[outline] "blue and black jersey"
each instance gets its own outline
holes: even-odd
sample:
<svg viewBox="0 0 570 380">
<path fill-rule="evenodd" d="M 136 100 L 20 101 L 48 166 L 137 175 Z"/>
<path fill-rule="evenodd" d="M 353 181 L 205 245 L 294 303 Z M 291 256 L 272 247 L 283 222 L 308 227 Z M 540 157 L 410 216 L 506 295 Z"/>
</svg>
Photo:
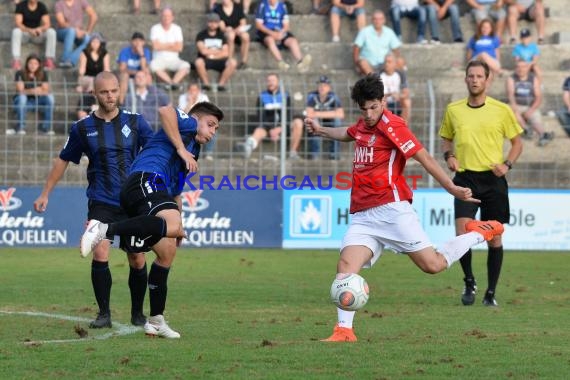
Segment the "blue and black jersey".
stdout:
<svg viewBox="0 0 570 380">
<path fill-rule="evenodd" d="M 67 140 L 59 156 L 62 160 L 79 164 L 83 153 L 90 159 L 87 171 L 88 187 L 86 192 L 88 199 L 118 206 L 120 205 L 119 197 L 121 186 L 128 176 L 130 167 L 139 151 L 150 139 L 153 133 L 151 128 L 141 115 L 122 110 L 115 118 L 108 122 L 97 117 L 94 112 L 88 116 L 76 122 L 72 126 Z"/>
<path fill-rule="evenodd" d="M 160 129 L 153 137 L 136 158 L 130 170 L 130 173 L 141 172 L 156 173 L 162 177 L 168 188 L 168 191 L 171 196 L 176 196 L 180 194 L 184 186 L 184 182 L 187 172 L 185 163 L 180 157 L 164 130 Z M 195 139 L 197 132 L 197 120 L 180 110 L 175 108 L 177 115 L 177 121 L 180 134 L 185 147 L 188 151 L 194 155 L 194 159 L 198 160 L 201 146 Z"/>
</svg>

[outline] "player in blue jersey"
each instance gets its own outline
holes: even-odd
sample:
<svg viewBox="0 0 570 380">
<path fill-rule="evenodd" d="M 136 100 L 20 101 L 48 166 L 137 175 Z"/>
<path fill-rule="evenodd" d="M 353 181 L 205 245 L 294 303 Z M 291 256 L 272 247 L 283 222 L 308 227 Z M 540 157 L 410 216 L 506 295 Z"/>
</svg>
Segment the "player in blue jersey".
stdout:
<svg viewBox="0 0 570 380">
<path fill-rule="evenodd" d="M 130 174 L 121 191 L 121 205 L 131 219 L 108 224 L 95 219 L 91 219 L 81 241 L 81 253 L 86 256 L 101 240 L 112 239 L 114 235 L 125 236 L 135 236 L 143 240 L 145 246 L 150 246 L 157 256 L 151 267 L 148 280 L 150 307 L 150 315 L 144 327 L 146 335 L 170 338 L 179 338 L 180 334 L 169 327 L 163 317 L 166 302 L 168 274 L 176 253 L 177 246 L 184 234 L 182 227 L 180 194 L 184 186 L 184 181 L 188 172 L 197 172 L 200 147 L 212 140 L 224 116 L 222 111 L 212 103 L 200 102 L 191 108 L 189 115 L 178 109 L 168 106 L 159 109 L 163 128 L 157 132 L 137 157 L 130 170 Z"/>
<path fill-rule="evenodd" d="M 109 72 L 102 72 L 95 77 L 94 86 L 94 93 L 99 105 L 98 110 L 73 124 L 67 141 L 49 174 L 41 194 L 34 203 L 34 207 L 37 212 L 44 212 L 47 207 L 49 194 L 62 177 L 70 161 L 78 165 L 83 154 L 90 158 L 87 170 L 88 186 L 86 193 L 88 200 L 88 219 L 95 219 L 110 222 L 126 219 L 128 215 L 121 209 L 119 197 L 121 185 L 126 180 L 130 166 L 138 152 L 152 136 L 152 129 L 141 115 L 120 110 L 118 106 L 119 82 L 115 75 Z M 131 322 L 135 325 L 144 325 L 146 319 L 142 312 L 147 283 L 147 271 L 145 258 L 142 252 L 146 249 L 134 238 L 123 237 L 120 242 L 120 247 L 127 253 L 130 269 L 128 282 L 131 294 Z M 94 247 L 91 274 L 92 283 L 99 310 L 97 318 L 90 324 L 91 328 L 111 327 L 110 296 L 112 281 L 108 263 L 110 247 L 110 241 L 106 240 Z"/>
</svg>

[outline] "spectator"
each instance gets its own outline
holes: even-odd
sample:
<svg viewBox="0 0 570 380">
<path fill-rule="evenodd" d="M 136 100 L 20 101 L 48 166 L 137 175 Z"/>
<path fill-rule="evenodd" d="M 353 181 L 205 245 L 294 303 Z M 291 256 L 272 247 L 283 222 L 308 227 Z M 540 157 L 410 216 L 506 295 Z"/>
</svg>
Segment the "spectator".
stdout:
<svg viewBox="0 0 570 380">
<path fill-rule="evenodd" d="M 555 134 L 545 132 L 542 123 L 540 111 L 540 106 L 542 101 L 541 84 L 539 78 L 530 71 L 530 65 L 524 61 L 517 61 L 515 71 L 511 76 L 507 78 L 507 88 L 508 100 L 518 122 L 524 130 L 523 137 L 532 139 L 533 130 L 537 132 L 539 137 L 538 145 L 543 146 L 549 143 L 553 138 Z"/>
<path fill-rule="evenodd" d="M 365 27 L 366 23 L 365 6 L 365 0 L 332 0 L 333 5 L 330 11 L 330 20 L 332 36 L 332 42 L 340 42 L 340 28 L 341 16 L 346 16 L 352 19 L 356 19 L 357 28 L 360 30 Z"/>
<path fill-rule="evenodd" d="M 561 124 L 564 128 L 570 137 L 570 76 L 565 79 L 563 86 L 563 94 L 562 98 L 564 105 L 562 109 L 558 113 L 558 117 Z"/>
<path fill-rule="evenodd" d="M 233 59 L 235 50 L 235 44 L 240 45 L 241 59 L 238 69 L 246 69 L 249 55 L 250 37 L 248 32 L 251 26 L 247 23 L 247 19 L 243 10 L 240 4 L 236 4 L 233 0 L 223 0 L 221 6 L 216 7 L 215 11 L 221 18 L 220 29 L 225 35 L 229 49 L 229 57 Z"/>
<path fill-rule="evenodd" d="M 263 43 L 270 51 L 273 56 L 278 62 L 279 69 L 285 71 L 289 69 L 290 65 L 284 61 L 280 50 L 286 48 L 290 50 L 295 60 L 297 68 L 299 72 L 305 72 L 309 69 L 312 59 L 311 54 L 302 55 L 298 41 L 290 31 L 290 26 L 287 6 L 282 2 L 278 0 L 264 0 L 259 3 L 256 15 L 256 21 L 257 37 L 258 41 Z"/>
<path fill-rule="evenodd" d="M 251 0 L 232 0 L 233 3 L 240 6 L 244 13 L 245 14 L 249 14 L 251 4 Z M 209 11 L 217 11 L 219 8 L 218 3 L 217 5 L 216 0 L 210 0 Z M 222 0 L 222 4 L 224 4 L 226 0 Z"/>
<path fill-rule="evenodd" d="M 103 71 L 110 71 L 110 58 L 105 46 L 105 42 L 100 33 L 92 33 L 89 43 L 79 57 L 78 68 L 78 81 L 77 92 L 92 92 L 94 88 L 94 79 L 96 75 Z"/>
<path fill-rule="evenodd" d="M 384 95 L 387 107 L 391 111 L 404 119 L 408 125 L 411 125 L 411 100 L 406 76 L 404 72 L 396 69 L 396 57 L 392 54 L 388 54 L 385 59 L 384 68 L 380 75 L 381 78 L 384 85 Z"/>
<path fill-rule="evenodd" d="M 159 121 L 158 107 L 170 105 L 170 98 L 165 92 L 155 86 L 151 85 L 152 80 L 150 74 L 144 71 L 139 71 L 135 74 L 134 81 L 134 95 L 132 92 L 128 92 L 125 102 L 125 108 L 129 109 L 142 115 L 146 121 L 150 124 L 154 131 L 156 131 L 160 128 Z"/>
<path fill-rule="evenodd" d="M 380 10 L 375 10 L 372 17 L 372 24 L 362 29 L 358 34 L 353 45 L 353 58 L 356 70 L 360 73 L 366 75 L 373 72 L 380 72 L 383 68 L 385 57 L 389 52 L 393 52 L 400 60 L 400 55 L 399 48 L 402 44 L 392 29 L 385 25 L 385 14 Z M 403 68 L 404 64 L 399 61 L 399 67 Z"/>
<path fill-rule="evenodd" d="M 494 74 L 502 75 L 502 72 L 500 60 L 500 40 L 494 33 L 492 21 L 488 19 L 484 19 L 479 24 L 475 36 L 471 37 L 467 46 L 467 61 L 474 59 L 485 62 Z"/>
<path fill-rule="evenodd" d="M 471 11 L 473 18 L 474 18 L 478 28 L 480 23 L 484 20 L 490 19 L 495 22 L 495 26 L 496 36 L 501 39 L 504 31 L 506 16 L 506 12 L 504 8 L 504 0 L 466 0 L 466 3 L 472 8 Z"/>
<path fill-rule="evenodd" d="M 394 31 L 399 39 L 402 40 L 401 29 L 401 18 L 404 17 L 416 20 L 418 21 L 417 30 L 417 37 L 416 42 L 422 44 L 427 42 L 425 38 L 426 14 L 426 9 L 419 4 L 419 0 L 392 0 L 390 11 L 391 20 Z"/>
<path fill-rule="evenodd" d="M 257 106 L 259 117 L 259 124 L 255 129 L 252 135 L 248 137 L 245 143 L 238 146 L 243 149 L 245 158 L 249 158 L 253 150 L 257 148 L 261 140 L 269 136 L 272 141 L 276 142 L 279 138 L 282 130 L 281 109 L 284 102 L 287 109 L 287 115 L 292 115 L 290 98 L 288 93 L 284 91 L 284 100 L 279 83 L 279 78 L 277 74 L 269 74 L 266 79 L 267 87 L 259 96 L 257 100 Z M 298 116 L 294 116 L 291 125 L 291 133 L 289 158 L 294 160 L 299 158 L 298 151 L 303 129 L 303 123 L 302 118 Z"/>
<path fill-rule="evenodd" d="M 427 17 L 430 27 L 432 40 L 436 44 L 440 42 L 439 21 L 449 17 L 451 26 L 453 42 L 462 43 L 464 42 L 460 24 L 460 13 L 459 8 L 455 2 L 455 0 L 424 0 L 427 12 Z"/>
<path fill-rule="evenodd" d="M 193 82 L 189 84 L 187 91 L 179 96 L 178 103 L 178 108 L 182 110 L 187 114 L 190 114 L 190 109 L 196 104 L 202 102 L 209 102 L 208 96 L 203 92 L 201 90 L 197 82 Z M 213 151 L 215 146 L 215 142 L 217 134 L 215 134 L 209 142 L 204 146 L 203 150 L 205 157 L 205 159 L 209 161 L 213 160 Z"/>
<path fill-rule="evenodd" d="M 313 119 L 318 120 L 319 124 L 326 127 L 341 127 L 345 116 L 340 99 L 331 89 L 331 81 L 327 76 L 321 75 L 317 82 L 318 87 L 316 91 L 310 92 L 307 97 L 306 107 L 305 112 L 307 117 Z M 309 148 L 309 158 L 313 160 L 320 156 L 321 146 L 321 138 L 313 135 L 309 134 L 308 142 Z M 339 159 L 339 141 L 327 141 L 330 143 L 329 154 L 330 159 L 336 160 Z"/>
<path fill-rule="evenodd" d="M 54 63 L 56 48 L 56 32 L 51 26 L 50 16 L 47 7 L 43 2 L 36 0 L 27 0 L 17 4 L 14 16 L 14 21 L 15 27 L 12 31 L 11 43 L 12 55 L 12 69 L 17 70 L 21 70 L 21 43 L 26 43 L 30 41 L 36 44 L 46 42 L 44 67 L 47 71 L 56 68 Z"/>
<path fill-rule="evenodd" d="M 198 56 L 194 63 L 196 71 L 203 85 L 202 86 L 204 90 L 210 90 L 211 86 L 207 70 L 214 70 L 220 73 L 216 89 L 219 91 L 226 91 L 225 85 L 235 71 L 237 64 L 236 60 L 229 57 L 229 50 L 227 42 L 223 32 L 219 29 L 220 17 L 217 13 L 209 13 L 207 16 L 207 28 L 199 32 L 196 38 L 196 44 Z"/>
<path fill-rule="evenodd" d="M 123 48 L 119 53 L 117 60 L 119 67 L 120 91 L 119 100 L 119 104 L 124 104 L 125 97 L 129 84 L 129 79 L 133 78 L 137 71 L 148 71 L 148 65 L 151 60 L 151 53 L 149 48 L 145 46 L 145 39 L 143 34 L 139 32 L 134 32 L 132 36 L 130 45 Z"/>
<path fill-rule="evenodd" d="M 540 56 L 540 50 L 536 43 L 531 41 L 531 35 L 530 30 L 525 28 L 521 30 L 520 35 L 520 42 L 514 48 L 512 54 L 516 61 L 524 61 L 530 64 L 530 69 L 536 76 L 542 84 L 542 71 L 538 65 L 538 60 Z"/>
<path fill-rule="evenodd" d="M 17 125 L 16 129 L 6 129 L 6 135 L 15 135 L 13 134 L 25 135 L 25 119 L 27 111 L 32 110 L 43 115 L 41 122 L 38 122 L 40 133 L 47 135 L 53 135 L 52 124 L 54 100 L 53 95 L 50 94 L 48 75 L 41 67 L 41 59 L 36 54 L 30 54 L 26 59 L 24 68 L 16 72 L 15 77 L 15 85 L 17 93 L 14 97 L 14 107 L 17 117 Z"/>
<path fill-rule="evenodd" d="M 77 119 L 80 120 L 86 117 L 92 112 L 96 111 L 99 107 L 97 100 L 94 95 L 90 92 L 82 92 L 78 101 L 76 112 Z"/>
<path fill-rule="evenodd" d="M 538 36 L 538 43 L 543 45 L 545 34 L 545 12 L 544 5 L 542 0 L 505 0 L 507 4 L 507 9 L 508 15 L 507 17 L 508 31 L 510 35 L 510 39 L 509 43 L 512 44 L 516 42 L 517 28 L 517 22 L 521 19 L 535 22 Z"/>
<path fill-rule="evenodd" d="M 160 12 L 161 4 L 161 0 L 153 0 L 153 7 L 150 13 L 155 15 L 159 13 Z M 140 13 L 140 0 L 133 0 L 133 11 L 136 16 Z"/>
<path fill-rule="evenodd" d="M 167 89 L 178 89 L 182 80 L 190 73 L 190 63 L 179 58 L 179 54 L 183 49 L 183 36 L 181 27 L 174 23 L 174 14 L 172 8 L 164 8 L 161 13 L 161 22 L 152 26 L 150 33 L 153 51 L 153 57 L 150 66 L 151 71 L 156 74 L 158 78 L 164 82 Z M 175 71 L 174 77 L 170 77 L 167 71 Z"/>
<path fill-rule="evenodd" d="M 55 4 L 55 16 L 57 23 L 57 40 L 63 43 L 63 51 L 60 61 L 59 66 L 63 68 L 69 68 L 77 65 L 80 55 L 87 45 L 89 41 L 89 36 L 93 31 L 98 17 L 93 7 L 89 4 L 87 0 L 58 0 Z M 84 17 L 86 14 L 88 18 L 88 23 L 86 28 L 84 28 Z"/>
</svg>

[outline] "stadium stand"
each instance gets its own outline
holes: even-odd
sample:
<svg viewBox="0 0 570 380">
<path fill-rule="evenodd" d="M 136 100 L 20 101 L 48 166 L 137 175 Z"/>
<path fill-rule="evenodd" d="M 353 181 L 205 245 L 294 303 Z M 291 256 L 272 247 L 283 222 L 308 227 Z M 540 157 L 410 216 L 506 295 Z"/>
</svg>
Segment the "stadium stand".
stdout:
<svg viewBox="0 0 570 380">
<path fill-rule="evenodd" d="M 1 1 L 0 7 L 0 184 L 6 186 L 40 185 L 65 140 L 69 126 L 74 121 L 78 95 L 75 91 L 76 73 L 71 69 L 55 69 L 49 75 L 55 99 L 54 128 L 56 136 L 43 136 L 29 133 L 25 136 L 6 136 L 5 131 L 15 121 L 12 106 L 14 72 L 10 68 L 10 34 L 13 27 L 13 1 Z M 546 43 L 541 46 L 544 89 L 543 111 L 546 131 L 555 132 L 555 140 L 545 148 L 540 148 L 525 140 L 525 152 L 509 176 L 512 187 L 566 188 L 570 186 L 570 156 L 558 153 L 568 150 L 570 140 L 557 121 L 554 112 L 562 107 L 562 83 L 570 72 L 570 38 L 565 26 L 570 13 L 565 0 L 550 0 L 546 27 Z M 404 19 L 402 23 L 404 45 L 401 51 L 407 63 L 411 95 L 414 103 L 411 128 L 439 160 L 441 155 L 437 133 L 444 108 L 449 101 L 467 96 L 464 84 L 465 45 L 452 43 L 449 19 L 442 21 L 440 45 L 415 45 L 416 25 Z M 262 143 L 249 160 L 244 160 L 240 152 L 234 152 L 234 145 L 255 127 L 256 96 L 265 85 L 265 75 L 276 70 L 274 62 L 265 48 L 258 43 L 252 43 L 248 70 L 241 70 L 228 84 L 228 92 L 208 92 L 209 99 L 224 109 L 226 116 L 218 137 L 214 161 L 201 161 L 201 173 L 211 175 L 279 175 L 279 146 L 268 141 Z M 305 108 L 306 94 L 314 88 L 315 79 L 324 74 L 330 77 L 345 109 L 347 123 L 356 120 L 359 112 L 349 100 L 350 87 L 358 77 L 353 68 L 350 36 L 356 36 L 356 24 L 341 22 L 342 43 L 331 43 L 328 16 L 311 13 L 312 1 L 294 1 L 294 12 L 291 16 L 292 30 L 296 31 L 303 53 L 310 53 L 314 60 L 308 73 L 298 73 L 293 67 L 280 75 L 293 100 L 293 108 L 299 112 Z M 90 0 L 100 16 L 95 31 L 104 31 L 112 62 L 135 30 L 147 35 L 157 16 L 150 14 L 151 1 L 142 2 L 139 15 L 132 14 L 128 1 Z M 185 44 L 181 57 L 191 62 L 196 57 L 195 36 L 205 23 L 207 1 L 170 0 L 169 5 L 176 10 L 176 21 L 183 29 Z M 352 163 L 351 146 L 344 146 L 339 160 L 294 161 L 286 164 L 287 173 L 294 175 L 333 175 L 340 171 L 349 171 Z M 85 185 L 83 164 L 68 169 L 62 183 L 74 186 Z M 474 25 L 466 8 L 462 6 L 461 26 L 466 40 L 474 33 Z M 510 74 L 515 66 L 511 54 L 512 46 L 502 45 L 501 52 L 503 66 Z M 496 78 L 490 95 L 506 100 L 505 79 Z M 387 12 L 387 2 L 367 1 L 367 16 L 371 15 L 376 6 Z M 23 45 L 22 57 L 32 52 L 43 54 L 42 46 Z M 409 174 L 426 174 L 411 161 L 408 170 Z M 181 91 L 170 91 L 171 100 L 175 105 Z M 56 0 L 43 0 L 51 11 Z M 302 140 L 301 156 L 307 149 L 306 139 Z M 535 27 L 525 21 L 520 21 L 519 27 Z M 192 70 L 189 80 L 196 80 L 196 73 Z M 28 114 L 29 123 L 39 116 Z M 421 180 L 419 186 L 427 186 L 428 182 Z M 62 49 L 58 43 L 57 54 Z"/>
</svg>

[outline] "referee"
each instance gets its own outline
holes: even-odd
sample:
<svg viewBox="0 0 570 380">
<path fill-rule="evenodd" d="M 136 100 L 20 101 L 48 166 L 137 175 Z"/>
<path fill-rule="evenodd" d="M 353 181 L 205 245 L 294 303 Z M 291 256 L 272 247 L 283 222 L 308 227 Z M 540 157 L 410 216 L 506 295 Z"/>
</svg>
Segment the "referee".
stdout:
<svg viewBox="0 0 570 380">
<path fill-rule="evenodd" d="M 510 215 L 507 181 L 505 175 L 512 167 L 522 152 L 521 128 L 508 105 L 486 95 L 489 76 L 489 66 L 482 61 L 474 60 L 467 64 L 465 81 L 468 92 L 468 97 L 451 103 L 447 106 L 440 129 L 445 162 L 450 170 L 456 173 L 453 180 L 456 185 L 473 189 L 473 197 L 481 200 L 480 204 L 466 202 L 455 198 L 454 204 L 456 235 L 465 234 L 465 224 L 474 218 L 480 206 L 481 220 L 496 220 L 502 223 L 508 223 Z M 483 304 L 487 306 L 497 306 L 495 293 L 502 265 L 503 257 L 502 239 L 500 235 L 488 241 L 488 256 L 487 260 L 488 286 L 483 299 Z M 465 287 L 461 298 L 463 305 L 471 305 L 475 302 L 476 283 L 472 268 L 472 254 L 470 249 L 460 260 L 464 275 Z M 503 153 L 503 143 L 505 138 L 510 141 L 510 149 L 505 157 Z"/>
<path fill-rule="evenodd" d="M 70 162 L 79 163 L 83 153 L 90 159 L 87 171 L 88 186 L 86 192 L 88 200 L 88 220 L 97 219 L 112 223 L 128 218 L 120 206 L 119 195 L 122 184 L 126 179 L 132 162 L 139 151 L 153 135 L 152 129 L 140 114 L 120 110 L 118 106 L 119 92 L 119 81 L 112 72 L 101 72 L 94 79 L 94 94 L 99 106 L 97 110 L 72 125 L 68 139 L 59 155 L 55 160 L 41 194 L 34 203 L 34 207 L 37 212 L 44 212 L 47 207 L 49 194 L 62 177 Z M 145 256 L 141 253 L 151 250 L 135 238 L 121 236 L 120 247 L 127 253 L 130 269 L 128 283 L 131 294 L 131 324 L 143 327 L 147 319 L 143 314 L 143 306 L 148 277 Z M 93 259 L 91 265 L 91 280 L 99 310 L 97 318 L 89 324 L 90 328 L 112 327 L 110 307 L 110 296 L 112 280 L 109 264 L 110 241 L 104 240 L 93 251 Z"/>
</svg>

